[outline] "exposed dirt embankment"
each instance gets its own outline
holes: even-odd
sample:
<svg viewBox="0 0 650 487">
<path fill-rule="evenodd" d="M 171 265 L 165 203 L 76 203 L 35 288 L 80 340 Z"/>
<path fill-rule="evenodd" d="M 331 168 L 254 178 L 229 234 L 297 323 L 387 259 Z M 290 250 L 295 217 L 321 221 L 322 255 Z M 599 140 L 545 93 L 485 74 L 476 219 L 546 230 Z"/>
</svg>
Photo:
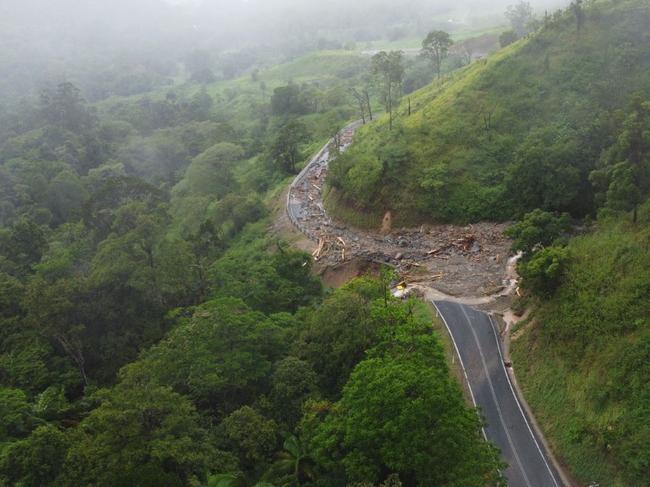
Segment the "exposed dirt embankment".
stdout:
<svg viewBox="0 0 650 487">
<path fill-rule="evenodd" d="M 465 226 L 443 225 L 424 225 L 418 228 L 391 230 L 385 228 L 374 231 L 361 230 L 331 219 L 326 212 L 323 203 L 323 188 L 330 158 L 330 145 L 316 155 L 291 186 L 287 198 L 287 215 L 290 222 L 312 242 L 308 247 L 321 269 L 348 268 L 341 263 L 361 261 L 386 264 L 394 267 L 407 282 L 448 295 L 481 298 L 502 293 L 512 282 L 508 264 L 511 241 L 503 234 L 506 224 L 482 223 Z M 357 124 L 353 124 L 342 131 L 338 141 L 340 150 L 345 150 L 352 140 Z"/>
</svg>

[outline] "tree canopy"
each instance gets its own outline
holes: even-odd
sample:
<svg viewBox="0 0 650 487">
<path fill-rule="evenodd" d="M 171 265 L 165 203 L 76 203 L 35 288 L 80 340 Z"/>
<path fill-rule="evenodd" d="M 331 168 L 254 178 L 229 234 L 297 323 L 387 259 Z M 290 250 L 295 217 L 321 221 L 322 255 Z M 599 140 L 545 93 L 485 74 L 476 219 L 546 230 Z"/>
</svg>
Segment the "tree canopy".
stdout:
<svg viewBox="0 0 650 487">
<path fill-rule="evenodd" d="M 430 31 L 422 42 L 422 47 L 421 54 L 430 60 L 438 78 L 440 78 L 442 61 L 448 56 L 449 49 L 453 43 L 451 36 L 446 31 Z"/>
</svg>

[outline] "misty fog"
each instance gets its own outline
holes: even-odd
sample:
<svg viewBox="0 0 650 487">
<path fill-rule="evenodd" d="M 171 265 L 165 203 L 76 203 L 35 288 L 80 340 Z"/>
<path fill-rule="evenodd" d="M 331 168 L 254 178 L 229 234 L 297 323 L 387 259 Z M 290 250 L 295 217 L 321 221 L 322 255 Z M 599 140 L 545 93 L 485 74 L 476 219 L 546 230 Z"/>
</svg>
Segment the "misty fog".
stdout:
<svg viewBox="0 0 650 487">
<path fill-rule="evenodd" d="M 191 64 L 203 64 L 218 73 L 219 77 L 231 78 L 244 74 L 253 67 L 282 61 L 315 49 L 362 47 L 371 41 L 388 40 L 398 43 L 403 38 L 423 35 L 433 28 L 443 29 L 453 34 L 463 31 L 474 31 L 507 24 L 503 13 L 512 0 L 409 0 L 405 1 L 367 0 L 353 2 L 341 0 L 140 0 L 57 0 L 2 0 L 0 8 L 0 96 L 18 97 L 32 94 L 46 85 L 68 80 L 75 82 L 89 100 L 98 100 L 114 94 L 129 95 L 182 80 Z M 537 14 L 567 3 L 561 0 L 531 1 Z M 122 74 L 122 79 L 114 79 L 116 67 Z"/>
</svg>

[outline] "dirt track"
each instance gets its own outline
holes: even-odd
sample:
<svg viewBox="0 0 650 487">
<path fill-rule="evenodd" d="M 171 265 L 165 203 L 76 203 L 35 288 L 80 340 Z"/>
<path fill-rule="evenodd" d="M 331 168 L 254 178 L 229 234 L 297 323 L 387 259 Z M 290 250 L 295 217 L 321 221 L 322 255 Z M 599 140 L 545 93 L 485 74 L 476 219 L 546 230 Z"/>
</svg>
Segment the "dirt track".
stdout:
<svg viewBox="0 0 650 487">
<path fill-rule="evenodd" d="M 330 155 L 328 148 L 323 148 L 291 185 L 287 199 L 287 213 L 290 221 L 313 243 L 305 249 L 312 251 L 315 258 L 321 268 L 335 268 L 351 261 L 370 261 L 392 265 L 408 283 L 452 296 L 482 298 L 488 295 L 500 294 L 512 284 L 512 275 L 508 275 L 508 263 L 511 241 L 502 234 L 507 224 L 483 223 L 465 226 L 443 225 L 424 225 L 418 228 L 393 230 L 385 234 L 379 231 L 360 230 L 331 219 L 326 212 L 323 203 L 323 192 Z M 352 142 L 355 126 L 342 130 L 340 140 L 340 150 L 344 150 Z"/>
</svg>

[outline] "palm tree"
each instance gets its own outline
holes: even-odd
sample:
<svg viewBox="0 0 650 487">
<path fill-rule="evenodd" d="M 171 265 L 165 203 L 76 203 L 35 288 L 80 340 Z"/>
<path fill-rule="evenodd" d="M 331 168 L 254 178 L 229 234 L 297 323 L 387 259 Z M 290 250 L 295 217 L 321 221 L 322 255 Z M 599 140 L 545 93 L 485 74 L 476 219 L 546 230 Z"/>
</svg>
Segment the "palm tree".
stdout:
<svg viewBox="0 0 650 487">
<path fill-rule="evenodd" d="M 245 487 L 245 480 L 243 475 L 239 471 L 238 473 L 234 473 L 218 474 L 210 475 L 208 479 L 208 487 Z"/>
<path fill-rule="evenodd" d="M 292 476 L 299 485 L 314 478 L 313 469 L 314 463 L 310 456 L 306 445 L 298 438 L 292 434 L 285 439 L 283 446 L 284 450 L 278 454 L 278 459 L 273 465 L 272 470 L 274 473 L 288 475 Z"/>
<path fill-rule="evenodd" d="M 208 487 L 246 487 L 246 482 L 243 473 L 239 472 L 234 474 L 230 473 L 224 474 L 215 474 L 208 477 Z M 257 482 L 254 487 L 276 487 L 272 484 L 265 481 Z"/>
</svg>

